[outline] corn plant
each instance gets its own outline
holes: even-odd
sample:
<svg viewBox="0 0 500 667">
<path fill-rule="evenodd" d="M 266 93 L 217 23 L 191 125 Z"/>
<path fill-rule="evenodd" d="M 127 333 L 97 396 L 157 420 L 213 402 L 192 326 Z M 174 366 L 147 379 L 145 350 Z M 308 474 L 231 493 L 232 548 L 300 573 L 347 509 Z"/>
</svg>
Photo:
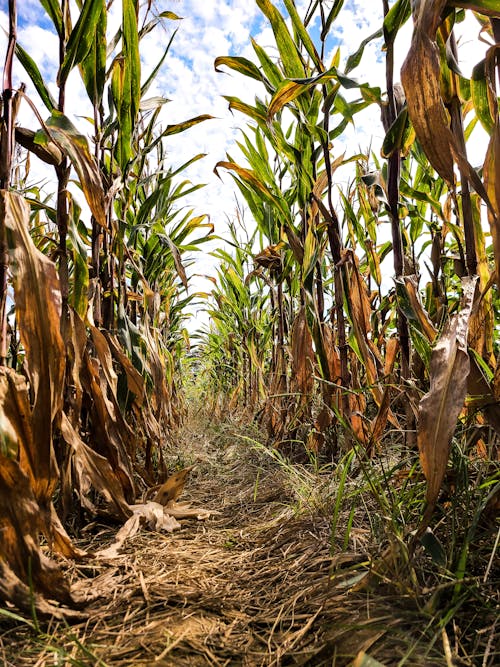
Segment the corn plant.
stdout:
<svg viewBox="0 0 500 667">
<path fill-rule="evenodd" d="M 495 3 L 428 2 L 382 1 L 383 22 L 379 30 L 362 42 L 340 70 L 340 53 L 336 51 L 331 62 L 324 62 L 333 25 L 340 20 L 343 2 L 313 2 L 301 19 L 294 2 L 285 1 L 286 16 L 271 1 L 256 1 L 273 30 L 278 59 L 252 40 L 255 62 L 236 56 L 221 56 L 214 61 L 217 70 L 224 68 L 260 82 L 262 91 L 253 104 L 228 96 L 229 108 L 247 116 L 248 128 L 239 144 L 245 162 L 237 163 L 228 155 L 215 169 L 228 169 L 246 201 L 264 241 L 254 254 L 255 266 L 268 271 L 280 292 L 289 291 L 289 309 L 282 343 L 288 351 L 280 372 L 286 385 L 292 383 L 312 403 L 308 413 L 295 413 L 307 426 L 303 441 L 316 450 L 327 441 L 335 451 L 340 445 L 331 435 L 332 426 L 351 424 L 343 447 L 353 438 L 373 457 L 388 424 L 417 432 L 418 449 L 428 483 L 427 508 L 420 530 L 424 530 L 434 509 L 448 461 L 451 440 L 468 394 L 470 410 L 481 409 L 483 419 L 499 434 L 499 351 L 495 333 L 498 329 L 498 104 L 496 86 L 499 11 Z M 385 135 L 380 154 L 335 155 L 335 142 L 357 113 L 370 106 L 379 108 Z M 491 46 L 469 80 L 459 71 L 454 27 L 472 9 L 478 19 L 478 29 L 489 36 Z M 382 37 L 386 61 L 386 91 L 353 78 L 351 72 L 360 65 L 367 42 Z M 467 159 L 467 140 L 478 121 L 490 135 L 481 177 Z M 401 84 L 393 67 L 396 34 L 411 16 L 414 25 L 412 40 L 401 73 Z M 336 170 L 350 161 L 356 165 L 350 187 L 339 190 L 335 184 Z M 387 254 L 392 252 L 395 289 L 387 289 Z M 360 97 L 348 103 L 342 93 L 343 89 L 357 90 Z M 380 222 L 390 222 L 391 240 L 380 233 Z M 277 363 L 271 354 L 266 365 L 270 369 Z M 287 435 L 281 429 L 274 433 L 278 441 Z M 483 210 L 487 214 L 489 229 L 483 227 Z M 309 26 L 321 25 L 320 35 Z M 431 279 L 422 285 L 425 270 Z M 291 422 L 282 416 L 281 425 Z"/>
<path fill-rule="evenodd" d="M 2 101 L 2 154 L 0 236 L 1 267 L 0 316 L 2 443 L 0 474 L 2 489 L 2 598 L 46 615 L 62 613 L 42 596 L 72 605 L 76 604 L 59 569 L 39 551 L 39 532 L 43 533 L 52 549 L 71 558 L 85 556 L 73 543 L 63 524 L 68 515 L 82 513 L 126 519 L 141 487 L 166 474 L 161 445 L 183 416 L 179 369 L 187 338 L 183 323 L 187 307 L 198 295 L 188 292 L 189 255 L 210 237 L 212 229 L 203 216 L 181 210 L 178 200 L 197 187 L 177 180 L 185 166 L 173 171 L 165 160 L 164 139 L 210 117 L 201 116 L 176 125 L 160 126 L 159 113 L 166 100 L 146 96 L 169 51 L 170 44 L 146 82 L 141 81 L 140 46 L 142 37 L 162 23 L 179 19 L 172 11 L 154 15 L 151 7 L 140 8 L 136 0 L 123 0 L 119 32 L 110 38 L 106 26 L 110 9 L 103 0 L 86 0 L 74 6 L 64 0 L 40 0 L 60 41 L 56 100 L 34 61 L 16 37 L 16 2 L 11 0 L 9 42 Z M 11 177 L 16 167 L 12 160 L 15 142 L 54 169 L 56 190 L 53 199 Z M 78 69 L 92 109 L 92 143 L 67 115 L 66 83 L 71 72 Z M 13 126 L 17 108 L 27 102 L 33 109 L 40 128 Z M 29 77 L 32 87 L 13 88 L 12 61 L 16 54 Z M 68 187 L 72 174 L 86 205 L 85 210 Z M 16 319 L 7 318 L 7 295 L 12 294 Z M 42 108 L 33 102 L 32 88 L 39 94 Z M 53 499 L 58 488 L 57 512 Z"/>
</svg>

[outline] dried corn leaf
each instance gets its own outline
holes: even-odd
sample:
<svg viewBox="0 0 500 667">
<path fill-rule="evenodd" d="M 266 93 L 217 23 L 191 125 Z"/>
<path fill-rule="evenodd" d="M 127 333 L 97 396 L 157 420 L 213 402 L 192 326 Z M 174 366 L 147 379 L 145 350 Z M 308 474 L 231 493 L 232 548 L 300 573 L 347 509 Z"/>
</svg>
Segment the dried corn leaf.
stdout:
<svg viewBox="0 0 500 667">
<path fill-rule="evenodd" d="M 139 373 L 125 353 L 123 351 L 115 337 L 108 332 L 104 332 L 112 354 L 115 359 L 126 374 L 129 391 L 133 393 L 135 402 L 138 407 L 142 406 L 145 396 L 145 388 L 144 377 Z"/>
<path fill-rule="evenodd" d="M 188 477 L 189 473 L 193 470 L 194 466 L 190 466 L 183 469 L 170 476 L 160 487 L 154 498 L 154 502 L 164 505 L 171 501 L 175 501 L 181 495 Z"/>
<path fill-rule="evenodd" d="M 83 442 L 65 414 L 61 413 L 60 429 L 63 438 L 73 452 L 73 466 L 76 476 L 76 488 L 80 490 L 82 505 L 94 510 L 93 504 L 86 503 L 85 494 L 91 487 L 100 493 L 112 506 L 114 516 L 119 519 L 126 519 L 131 515 L 131 510 L 124 497 L 122 487 L 109 462 Z"/>
<path fill-rule="evenodd" d="M 29 208 L 21 197 L 13 193 L 2 191 L 0 195 L 0 217 L 5 223 L 11 270 L 15 294 L 16 313 L 21 341 L 25 349 L 27 370 L 33 396 L 32 424 L 33 428 L 33 450 L 30 455 L 33 472 L 32 483 L 37 499 L 48 502 L 57 482 L 57 469 L 52 444 L 52 422 L 62 405 L 62 394 L 64 377 L 65 353 L 60 331 L 60 295 L 59 282 L 54 264 L 36 248 L 29 234 Z"/>
<path fill-rule="evenodd" d="M 393 335 L 386 343 L 386 351 L 384 363 L 384 376 L 386 378 L 392 374 L 397 354 L 399 350 L 399 341 L 397 337 Z"/>
<path fill-rule="evenodd" d="M 492 209 L 488 208 L 488 218 L 493 242 L 495 263 L 497 281 L 497 285 L 500 289 L 500 120 L 497 112 L 497 118 L 495 126 L 489 142 L 484 164 L 484 177 L 485 185 L 491 204 Z"/>
<path fill-rule="evenodd" d="M 435 37 L 441 14 L 448 0 L 421 0 L 414 8 L 414 28 L 411 45 L 401 71 L 401 80 L 406 96 L 408 112 L 417 136 L 432 166 L 448 184 L 454 184 L 453 157 L 450 145 L 452 138 L 447 113 L 441 97 L 440 80 L 440 56 Z"/>
<path fill-rule="evenodd" d="M 455 160 L 460 169 L 495 215 L 483 183 L 463 152 L 450 128 L 449 118 L 442 99 L 440 78 L 441 72 L 440 53 L 436 39 L 436 35 L 447 0 L 421 0 L 413 5 L 414 28 L 411 45 L 401 71 L 401 79 L 406 96 L 408 112 L 417 136 L 430 163 L 452 189 L 455 184 L 453 165 Z"/>
<path fill-rule="evenodd" d="M 382 365 L 379 352 L 370 337 L 371 333 L 370 317 L 371 313 L 371 304 L 367 286 L 360 273 L 354 256 L 350 264 L 349 277 L 349 292 L 348 296 L 351 321 L 359 352 L 366 374 L 367 383 L 375 401 L 378 407 L 382 406 L 384 395 L 380 382 L 378 365 Z M 387 413 L 387 418 L 396 428 L 400 428 L 399 422 L 390 409 Z"/>
<path fill-rule="evenodd" d="M 422 331 L 430 342 L 434 341 L 437 335 L 437 331 L 424 308 L 418 290 L 417 277 L 414 275 L 410 275 L 406 276 L 402 276 L 402 279 L 412 312 L 411 314 L 406 312 L 407 317 L 409 317 L 417 321 Z"/>
<path fill-rule="evenodd" d="M 33 492 L 29 479 L 22 471 L 18 462 L 0 454 L 0 515 L 2 519 L 2 528 L 0 532 L 0 567 L 3 571 L 0 586 L 0 596 L 5 600 L 9 600 L 22 609 L 29 610 L 32 602 L 32 592 L 27 584 L 30 582 L 36 592 L 69 605 L 74 604 L 68 584 L 57 566 L 43 555 L 40 549 L 38 536 L 41 531 L 45 531 L 44 518 Z M 22 425 L 15 425 L 16 430 L 22 431 Z"/>
<path fill-rule="evenodd" d="M 427 482 L 427 502 L 431 508 L 435 505 L 447 467 L 450 445 L 458 417 L 464 405 L 467 389 L 467 379 L 470 367 L 467 346 L 468 325 L 473 304 L 477 278 L 463 278 L 462 283 L 463 293 L 461 311 L 452 317 L 437 342 L 432 353 L 430 365 L 430 391 L 420 400 L 417 433 L 417 439 L 421 462 Z"/>
<path fill-rule="evenodd" d="M 312 337 L 307 324 L 306 313 L 305 306 L 302 306 L 297 315 L 292 325 L 291 338 L 292 364 L 294 381 L 298 389 L 305 398 L 312 392 L 313 386 L 313 382 L 314 354 L 312 344 Z"/>
<path fill-rule="evenodd" d="M 0 218 L 4 222 L 15 298 L 16 313 L 21 341 L 25 350 L 25 365 L 30 382 L 31 408 L 26 407 L 27 399 L 20 392 L 19 399 L 24 405 L 22 409 L 26 417 L 24 437 L 20 441 L 20 461 L 28 476 L 40 509 L 42 529 L 51 547 L 70 557 L 84 556 L 84 552 L 75 548 L 62 525 L 52 504 L 52 495 L 58 480 L 58 470 L 52 442 L 53 421 L 62 406 L 66 354 L 60 331 L 60 305 L 61 297 L 55 265 L 36 248 L 29 233 L 29 209 L 24 199 L 15 193 L 0 191 Z"/>
<path fill-rule="evenodd" d="M 138 505 L 134 505 L 132 515 L 121 528 L 118 532 L 113 543 L 105 549 L 99 551 L 95 554 L 100 558 L 109 559 L 115 558 L 119 556 L 119 551 L 123 546 L 126 540 L 138 533 L 142 526 L 146 526 L 149 530 L 170 532 L 181 527 L 177 520 L 169 515 L 163 506 L 154 502 L 147 502 L 149 503 Z"/>
</svg>

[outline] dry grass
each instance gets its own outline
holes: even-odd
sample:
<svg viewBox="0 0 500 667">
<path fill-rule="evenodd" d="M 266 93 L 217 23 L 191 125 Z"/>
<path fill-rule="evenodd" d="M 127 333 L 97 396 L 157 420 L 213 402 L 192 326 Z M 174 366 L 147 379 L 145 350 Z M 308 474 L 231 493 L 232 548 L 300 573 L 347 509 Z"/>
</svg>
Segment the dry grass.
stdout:
<svg viewBox="0 0 500 667">
<path fill-rule="evenodd" d="M 483 665 L 495 664 L 500 629 L 486 619 L 481 633 L 465 647 L 460 645 L 461 629 L 455 625 L 453 637 L 443 634 L 431 613 L 422 609 L 422 601 L 411 580 L 392 582 L 383 565 L 392 547 L 373 545 L 367 525 L 354 526 L 348 551 L 337 550 L 331 555 L 330 532 L 331 507 L 299 502 L 286 471 L 232 436 L 233 430 L 219 431 L 216 443 L 210 442 L 209 427 L 201 424 L 184 432 L 183 454 L 189 463 L 196 459 L 198 465 L 183 498 L 218 513 L 205 522 L 184 522 L 181 530 L 171 534 L 139 533 L 127 542 L 122 557 L 108 563 L 95 559 L 68 567 L 75 589 L 88 598 L 88 620 L 73 626 L 50 625 L 38 634 L 30 627 L 5 619 L 0 622 L 0 659 L 6 667 L 63 665 L 198 666 L 223 666 L 348 665 L 364 650 L 384 665 Z M 112 541 L 115 531 L 96 525 L 82 543 L 94 551 Z M 321 479 L 304 469 L 303 480 L 317 485 Z"/>
</svg>

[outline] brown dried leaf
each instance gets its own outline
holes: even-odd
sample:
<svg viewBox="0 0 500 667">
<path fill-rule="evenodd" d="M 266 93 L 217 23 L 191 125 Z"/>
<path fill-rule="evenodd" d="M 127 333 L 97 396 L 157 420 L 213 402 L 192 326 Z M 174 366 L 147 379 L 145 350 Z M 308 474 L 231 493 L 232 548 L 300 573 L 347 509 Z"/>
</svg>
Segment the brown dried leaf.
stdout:
<svg viewBox="0 0 500 667">
<path fill-rule="evenodd" d="M 147 503 L 133 506 L 133 514 L 120 529 L 117 534 L 113 543 L 107 548 L 97 552 L 96 556 L 106 559 L 111 559 L 119 556 L 119 551 L 127 539 L 137 534 L 142 526 L 146 526 L 149 530 L 170 532 L 181 527 L 175 518 L 168 515 L 162 505 L 154 502 Z"/>
<path fill-rule="evenodd" d="M 113 356 L 126 374 L 129 391 L 133 393 L 138 407 L 142 406 L 145 396 L 144 381 L 144 377 L 139 373 L 125 353 L 123 351 L 115 337 L 108 332 L 104 332 Z"/>
<path fill-rule="evenodd" d="M 454 184 L 453 157 L 450 147 L 452 138 L 447 113 L 442 100 L 440 85 L 440 56 L 436 38 L 436 33 L 440 20 L 441 13 L 448 0 L 422 0 L 414 7 L 414 28 L 411 45 L 401 71 L 401 81 L 405 92 L 409 115 L 418 138 L 432 166 L 448 184 Z"/>
<path fill-rule="evenodd" d="M 421 301 L 420 295 L 418 291 L 417 277 L 414 275 L 409 275 L 407 276 L 402 276 L 406 290 L 411 306 L 424 334 L 431 343 L 436 339 L 437 331 L 430 319 Z"/>
<path fill-rule="evenodd" d="M 422 466 L 427 482 L 427 502 L 431 508 L 435 505 L 446 470 L 451 442 L 458 417 L 464 405 L 467 389 L 467 379 L 470 367 L 467 346 L 468 324 L 473 304 L 477 277 L 471 278 L 462 278 L 463 293 L 461 311 L 452 317 L 437 342 L 432 353 L 430 364 L 430 391 L 420 400 L 417 433 L 417 440 Z"/>
<path fill-rule="evenodd" d="M 32 416 L 34 448 L 30 455 L 33 472 L 32 484 L 38 500 L 48 502 L 57 482 L 57 469 L 52 444 L 52 422 L 62 405 L 62 393 L 64 384 L 65 352 L 60 330 L 60 309 L 61 297 L 55 265 L 36 248 L 29 234 L 29 209 L 25 201 L 14 193 L 2 191 L 0 195 L 0 219 L 4 220 L 12 276 L 15 294 L 16 315 L 21 339 L 26 355 L 26 365 L 33 396 Z"/>
<path fill-rule="evenodd" d="M 413 6 L 414 27 L 411 45 L 401 71 L 401 79 L 406 96 L 408 112 L 416 134 L 430 163 L 452 189 L 455 184 L 453 165 L 455 160 L 462 172 L 472 184 L 476 191 L 487 204 L 494 216 L 498 217 L 492 206 L 485 188 L 474 168 L 468 161 L 450 127 L 450 121 L 442 99 L 440 75 L 441 70 L 439 49 L 436 39 L 437 30 L 441 22 L 441 14 L 448 0 L 421 0 Z"/>
<path fill-rule="evenodd" d="M 379 352 L 370 337 L 371 329 L 370 317 L 372 308 L 367 286 L 360 273 L 357 264 L 357 259 L 351 255 L 352 259 L 349 272 L 349 301 L 351 312 L 351 319 L 353 330 L 366 374 L 367 382 L 371 393 L 378 407 L 382 407 L 384 395 L 380 382 L 379 371 L 377 365 L 382 366 Z M 389 408 L 387 418 L 396 428 L 400 428 L 399 422 Z"/>
<path fill-rule="evenodd" d="M 314 354 L 312 344 L 312 337 L 307 324 L 306 313 L 305 306 L 302 306 L 297 315 L 293 323 L 291 333 L 291 342 L 292 364 L 294 382 L 304 398 L 312 392 L 313 386 L 313 382 Z"/>
<path fill-rule="evenodd" d="M 366 400 L 362 393 L 350 393 L 348 398 L 350 411 L 349 420 L 354 433 L 359 442 L 365 444 L 367 443 L 368 439 L 363 417 L 366 411 Z"/>
<path fill-rule="evenodd" d="M 80 495 L 83 495 L 90 485 L 97 491 L 102 494 L 113 507 L 115 516 L 120 519 L 126 519 L 131 515 L 131 510 L 124 497 L 122 487 L 107 459 L 100 455 L 83 442 L 65 414 L 61 413 L 60 429 L 64 440 L 73 452 L 73 465 L 76 473 Z"/>
<path fill-rule="evenodd" d="M 497 285 L 500 290 L 500 120 L 497 112 L 496 124 L 490 139 L 485 159 L 483 172 L 485 187 L 494 210 L 493 211 L 488 208 L 488 217 L 493 243 Z"/>
<path fill-rule="evenodd" d="M 22 471 L 17 461 L 8 458 L 0 453 L 0 515 L 2 519 L 2 528 L 0 532 L 0 566 L 8 576 L 12 586 L 4 582 L 0 586 L 0 595 L 23 608 L 29 609 L 31 593 L 27 583 L 31 582 L 35 591 L 56 600 L 69 604 L 74 604 L 68 584 L 58 567 L 43 555 L 40 549 L 38 537 L 40 532 L 45 529 L 43 515 L 33 493 L 28 477 Z"/>
<path fill-rule="evenodd" d="M 398 350 L 399 350 L 399 341 L 397 337 L 393 335 L 386 343 L 386 351 L 384 363 L 384 376 L 386 378 L 392 374 Z"/>
<path fill-rule="evenodd" d="M 160 487 L 153 500 L 157 503 L 164 505 L 171 501 L 175 501 L 181 494 L 184 488 L 189 473 L 193 470 L 194 466 L 190 466 L 183 469 L 170 476 Z"/>
<path fill-rule="evenodd" d="M 109 385 L 103 374 L 101 378 L 101 366 L 98 359 L 92 359 L 86 350 L 82 379 L 85 390 L 91 398 L 90 413 L 94 438 L 93 446 L 95 450 L 109 461 L 115 475 L 119 479 L 126 502 L 132 502 L 135 498 L 135 493 L 129 448 L 131 449 L 130 441 L 133 435 L 130 428 L 124 420 L 111 390 L 108 392 Z"/>
<path fill-rule="evenodd" d="M 29 616 L 35 613 L 38 618 L 43 619 L 64 621 L 64 622 L 84 620 L 86 618 L 86 614 L 72 609 L 62 608 L 48 602 L 39 594 L 33 591 L 33 588 L 24 583 L 11 569 L 6 562 L 0 561 L 0 599 L 9 602 Z"/>
</svg>

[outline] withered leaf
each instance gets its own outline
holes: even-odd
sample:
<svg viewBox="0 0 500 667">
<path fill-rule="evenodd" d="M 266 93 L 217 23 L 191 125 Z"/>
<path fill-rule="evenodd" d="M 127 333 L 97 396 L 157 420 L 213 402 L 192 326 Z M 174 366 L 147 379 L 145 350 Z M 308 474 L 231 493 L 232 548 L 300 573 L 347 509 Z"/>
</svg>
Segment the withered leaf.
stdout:
<svg viewBox="0 0 500 667">
<path fill-rule="evenodd" d="M 467 389 L 467 379 L 470 367 L 467 346 L 468 325 L 474 299 L 477 277 L 471 278 L 467 277 L 462 279 L 463 296 L 460 312 L 452 317 L 438 340 L 432 352 L 430 364 L 430 390 L 420 401 L 417 431 L 417 440 L 422 467 L 427 481 L 427 503 L 432 507 L 436 502 L 446 470 L 451 442 L 458 417 L 464 405 Z"/>
</svg>

